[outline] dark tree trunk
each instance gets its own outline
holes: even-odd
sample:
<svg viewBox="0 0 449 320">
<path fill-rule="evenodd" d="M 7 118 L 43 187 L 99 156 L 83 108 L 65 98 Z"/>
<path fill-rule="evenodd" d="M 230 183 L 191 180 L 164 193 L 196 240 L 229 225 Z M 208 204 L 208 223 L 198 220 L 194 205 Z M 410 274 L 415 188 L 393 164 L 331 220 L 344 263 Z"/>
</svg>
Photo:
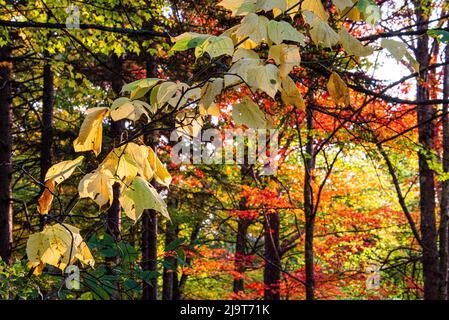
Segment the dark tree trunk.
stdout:
<svg viewBox="0 0 449 320">
<path fill-rule="evenodd" d="M 157 271 L 157 212 L 154 210 L 144 210 L 142 218 L 142 269 L 145 271 Z M 145 282 L 143 284 L 143 293 L 142 300 L 157 300 L 158 285 L 157 281 L 157 277 L 154 277 L 149 284 Z"/>
<path fill-rule="evenodd" d="M 242 275 L 237 278 L 234 278 L 233 287 L 233 292 L 237 294 L 244 291 L 244 281 L 243 274 L 246 270 L 245 261 L 246 261 L 247 233 L 250 222 L 249 220 L 242 217 L 238 218 L 237 234 L 235 252 L 235 271 Z"/>
<path fill-rule="evenodd" d="M 113 201 L 111 206 L 108 210 L 107 215 L 107 232 L 113 236 L 115 240 L 120 240 L 121 222 L 121 205 L 119 200 L 120 196 L 120 184 L 116 182 L 113 186 Z M 119 96 L 123 84 L 122 75 L 121 77 L 122 67 L 123 63 L 121 58 L 114 55 L 111 57 L 114 72 L 111 76 L 111 86 L 115 96 Z M 125 121 L 121 121 L 113 122 L 112 127 L 111 133 L 113 138 L 114 147 L 122 142 L 122 134 L 124 130 Z"/>
<path fill-rule="evenodd" d="M 113 193 L 113 201 L 107 212 L 106 219 L 106 233 L 110 234 L 116 242 L 121 241 L 121 207 L 120 200 L 121 189 L 119 183 L 114 183 L 112 187 Z M 114 55 L 111 57 L 114 72 L 111 76 L 111 87 L 116 97 L 119 96 L 123 83 L 122 77 L 121 75 L 123 62 L 121 58 Z M 122 134 L 124 130 L 125 124 L 124 120 L 112 122 L 111 129 L 111 133 L 113 141 L 113 148 L 122 142 Z M 116 265 L 120 263 L 119 257 L 113 257 L 111 258 L 106 258 L 106 262 L 109 273 L 113 274 L 113 265 Z M 121 293 L 119 282 L 113 284 L 115 285 L 117 292 L 117 296 L 112 298 L 120 299 Z"/>
<path fill-rule="evenodd" d="M 11 64 L 10 60 L 11 54 L 9 47 L 4 46 L 0 48 L 0 256 L 2 260 L 9 264 L 11 263 L 13 235 L 12 234 L 12 218 L 13 214 L 12 203 L 12 191 L 11 187 L 12 175 L 12 139 L 11 132 L 12 128 L 11 91 Z"/>
<path fill-rule="evenodd" d="M 442 181 L 440 212 L 439 244 L 440 245 L 439 249 L 440 269 L 441 274 L 440 293 L 440 299 L 444 300 L 448 299 L 448 241 L 449 203 L 449 180 Z M 448 110 L 449 112 L 448 104 L 444 104 L 442 108 L 443 118 L 442 116 L 443 138 L 443 151 L 442 160 L 443 170 L 445 173 L 449 173 L 449 119 Z M 443 99 L 447 100 L 449 97 L 449 45 L 446 45 L 445 56 L 447 65 L 444 68 L 443 93 Z"/>
<path fill-rule="evenodd" d="M 314 232 L 315 220 L 313 204 L 312 174 L 314 167 L 314 156 L 313 139 L 311 132 L 313 129 L 313 110 L 309 108 L 307 110 L 307 129 L 308 131 L 306 147 L 305 151 L 307 155 L 304 158 L 305 175 L 304 182 L 304 201 L 305 223 L 306 223 L 305 230 L 305 262 L 306 284 L 306 300 L 314 300 L 315 298 L 314 258 L 314 247 L 313 243 L 314 239 Z"/>
<path fill-rule="evenodd" d="M 419 153 L 419 175 L 420 193 L 421 235 L 423 251 L 422 261 L 423 267 L 424 289 L 424 299 L 431 300 L 439 299 L 440 280 L 439 265 L 439 255 L 437 243 L 437 233 L 435 213 L 436 202 L 435 199 L 435 188 L 434 173 L 427 163 L 428 155 L 434 150 L 435 128 L 435 123 L 431 120 L 434 115 L 434 106 L 430 105 L 417 105 L 419 141 L 422 147 Z M 421 67 L 420 78 L 417 85 L 417 101 L 425 101 L 429 99 L 429 91 L 426 85 L 428 78 L 428 71 L 426 71 L 429 64 L 429 37 L 426 32 L 417 39 L 416 58 Z M 426 30 L 428 18 L 422 8 L 423 4 L 418 1 L 414 1 L 416 8 L 416 21 L 419 30 Z"/>
<path fill-rule="evenodd" d="M 53 161 L 53 144 L 54 122 L 54 75 L 50 63 L 46 60 L 43 70 L 43 88 L 42 111 L 42 133 L 40 153 L 40 180 L 43 185 L 45 182 L 45 176 Z M 42 229 L 46 222 L 46 215 L 41 215 L 40 220 L 40 227 Z M 41 191 L 43 192 L 45 188 L 43 186 Z M 47 53 L 44 57 L 48 58 Z"/>
<path fill-rule="evenodd" d="M 40 164 L 40 178 L 41 182 L 44 182 L 46 173 L 52 164 L 53 158 L 53 143 L 54 121 L 53 111 L 54 107 L 54 76 L 50 65 L 47 61 L 44 66 L 43 75 L 43 98 L 42 121 L 41 155 Z"/>
<path fill-rule="evenodd" d="M 158 271 L 157 260 L 157 226 L 158 222 L 157 213 L 155 210 L 145 210 L 143 214 L 142 227 L 142 264 L 143 270 L 156 272 Z M 146 283 L 143 284 L 143 289 L 142 300 L 157 300 L 158 284 L 158 278 L 156 277 L 151 280 L 150 284 Z M 146 68 L 147 78 L 153 75 L 154 64 L 153 57 L 149 56 L 146 62 Z M 153 132 L 153 136 L 146 137 L 147 143 L 150 147 L 155 148 L 157 143 Z"/>
<path fill-rule="evenodd" d="M 264 287 L 265 285 L 264 296 L 264 300 L 280 300 L 280 290 L 279 290 L 281 271 L 281 266 L 279 244 L 279 213 L 277 212 L 265 213 L 264 234 L 265 255 L 264 276 Z"/>
<path fill-rule="evenodd" d="M 164 260 L 163 277 L 162 300 L 173 300 L 174 278 L 176 276 L 176 272 L 175 265 L 176 259 L 173 255 L 169 253 Z M 168 220 L 166 224 L 165 243 L 166 248 L 170 244 L 177 239 L 177 226 L 173 225 L 173 223 Z"/>
</svg>

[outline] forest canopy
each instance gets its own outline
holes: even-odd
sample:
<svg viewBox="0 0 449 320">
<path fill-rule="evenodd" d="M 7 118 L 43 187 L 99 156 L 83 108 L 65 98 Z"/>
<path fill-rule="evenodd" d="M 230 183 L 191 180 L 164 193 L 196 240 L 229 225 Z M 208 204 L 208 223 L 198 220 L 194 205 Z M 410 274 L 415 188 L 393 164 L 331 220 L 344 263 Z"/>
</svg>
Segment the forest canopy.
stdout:
<svg viewBox="0 0 449 320">
<path fill-rule="evenodd" d="M 0 299 L 51 300 L 304 300 L 420 299 L 447 300 L 449 293 L 449 5 L 446 1 L 332 0 L 146 0 L 28 1 L 0 0 Z"/>
</svg>

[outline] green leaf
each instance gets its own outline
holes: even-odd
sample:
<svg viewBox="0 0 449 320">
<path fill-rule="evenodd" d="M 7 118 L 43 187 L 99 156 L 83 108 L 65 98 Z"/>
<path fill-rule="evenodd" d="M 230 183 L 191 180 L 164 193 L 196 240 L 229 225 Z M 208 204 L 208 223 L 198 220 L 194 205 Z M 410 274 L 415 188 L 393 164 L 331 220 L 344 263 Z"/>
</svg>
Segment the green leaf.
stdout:
<svg viewBox="0 0 449 320">
<path fill-rule="evenodd" d="M 434 38 L 438 39 L 438 41 L 443 42 L 449 42 L 449 32 L 444 30 L 439 30 L 435 29 L 433 30 L 428 30 L 428 35 Z"/>
<path fill-rule="evenodd" d="M 172 37 L 172 41 L 176 43 L 174 45 L 171 49 L 171 51 L 184 51 L 189 49 L 194 48 L 202 44 L 206 39 L 210 37 L 209 35 L 201 34 L 193 32 L 186 32 L 176 37 Z"/>
<path fill-rule="evenodd" d="M 141 79 L 130 83 L 123 86 L 122 88 L 122 92 L 130 92 L 130 98 L 131 100 L 136 99 L 138 99 L 142 97 L 157 84 L 163 80 L 156 78 L 147 78 L 145 79 Z"/>
</svg>

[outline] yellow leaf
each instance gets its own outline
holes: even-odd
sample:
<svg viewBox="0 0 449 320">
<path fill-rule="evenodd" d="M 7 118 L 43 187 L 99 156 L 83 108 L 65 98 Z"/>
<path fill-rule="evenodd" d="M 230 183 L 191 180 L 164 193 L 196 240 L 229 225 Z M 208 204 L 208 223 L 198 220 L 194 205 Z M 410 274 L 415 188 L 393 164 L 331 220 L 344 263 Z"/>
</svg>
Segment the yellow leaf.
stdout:
<svg viewBox="0 0 449 320">
<path fill-rule="evenodd" d="M 304 45 L 305 36 L 298 31 L 290 24 L 284 21 L 278 22 L 272 19 L 268 24 L 268 36 L 275 44 L 279 44 L 285 41 L 294 41 Z"/>
<path fill-rule="evenodd" d="M 317 45 L 321 44 L 326 47 L 330 48 L 338 43 L 339 39 L 338 34 L 329 26 L 327 22 L 324 21 L 317 16 L 309 13 L 311 13 L 306 11 L 305 14 L 307 21 L 311 27 L 310 34 L 313 42 Z"/>
<path fill-rule="evenodd" d="M 183 110 L 178 112 L 176 116 L 177 122 L 175 127 L 177 131 L 178 135 L 182 136 L 191 137 L 197 137 L 201 131 L 203 123 L 203 119 L 198 115 L 196 111 L 190 110 Z"/>
<path fill-rule="evenodd" d="M 45 182 L 45 188 L 43 192 L 38 201 L 38 210 L 40 214 L 46 214 L 49 212 L 54 197 L 53 194 L 55 191 L 55 183 L 53 179 L 50 179 Z"/>
<path fill-rule="evenodd" d="M 220 2 L 219 1 L 218 5 L 223 7 L 231 11 L 232 11 L 232 16 L 236 16 L 245 15 L 249 13 L 255 12 L 255 4 L 256 0 L 224 0 Z"/>
<path fill-rule="evenodd" d="M 122 97 L 115 100 L 111 106 L 111 110 L 110 114 L 113 121 L 118 121 L 123 119 L 127 119 L 132 121 L 136 121 L 140 119 L 144 114 L 146 117 L 149 121 L 149 116 L 147 110 L 151 109 L 150 105 L 142 101 L 138 100 L 131 100 L 125 97 Z"/>
<path fill-rule="evenodd" d="M 337 7 L 338 10 L 342 11 L 353 6 L 354 6 L 354 4 L 352 0 L 332 0 L 333 4 Z"/>
<path fill-rule="evenodd" d="M 128 143 L 124 149 L 126 154 L 128 155 L 130 160 L 134 163 L 137 168 L 137 172 L 140 176 L 145 177 L 149 182 L 153 178 L 154 174 L 152 166 L 149 160 L 150 154 L 150 148 L 144 145 L 139 145 L 135 143 Z"/>
<path fill-rule="evenodd" d="M 126 215 L 135 222 L 140 218 L 144 209 L 152 209 L 158 211 L 168 218 L 169 216 L 166 205 L 161 196 L 157 193 L 156 189 L 149 184 L 146 180 L 141 177 L 137 177 L 129 187 L 125 188 L 121 195 L 120 202 Z"/>
<path fill-rule="evenodd" d="M 212 116 L 216 116 L 216 117 L 220 116 L 220 109 L 218 105 L 219 104 L 214 103 L 212 104 L 211 104 L 207 110 L 207 114 Z"/>
<path fill-rule="evenodd" d="M 382 47 L 387 49 L 392 56 L 399 62 L 401 62 L 404 57 L 411 65 L 415 70 L 418 73 L 420 68 L 419 64 L 412 55 L 408 52 L 407 47 L 407 45 L 403 42 L 401 42 L 389 39 L 382 39 L 381 41 L 381 45 Z"/>
<path fill-rule="evenodd" d="M 227 36 L 222 35 L 220 36 L 211 36 L 204 41 L 201 45 L 197 46 L 195 50 L 195 54 L 196 58 L 201 57 L 204 53 L 208 53 L 211 59 L 217 57 L 224 55 L 232 56 L 234 51 L 234 46 L 233 42 L 231 38 Z"/>
<path fill-rule="evenodd" d="M 272 10 L 274 14 L 275 17 L 286 10 L 287 9 L 287 5 L 286 0 L 257 0 L 256 5 L 257 9 L 263 10 L 263 11 L 267 12 Z M 277 9 L 279 10 L 274 10 L 272 9 Z"/>
<path fill-rule="evenodd" d="M 78 190 L 80 198 L 90 198 L 98 204 L 100 208 L 106 205 L 111 205 L 113 198 L 113 191 L 112 186 L 114 182 L 113 177 L 109 171 L 103 170 L 97 170 L 84 176 L 80 182 L 78 186 Z"/>
<path fill-rule="evenodd" d="M 333 72 L 330 77 L 328 82 L 327 87 L 329 93 L 332 97 L 334 102 L 338 105 L 342 105 L 346 106 L 350 105 L 350 96 L 349 91 L 345 83 L 344 82 L 336 72 Z"/>
<path fill-rule="evenodd" d="M 45 181 L 52 180 L 57 184 L 61 183 L 72 175 L 74 171 L 82 162 L 84 158 L 83 156 L 80 156 L 73 160 L 63 161 L 52 166 L 48 170 L 45 177 Z"/>
<path fill-rule="evenodd" d="M 217 95 L 219 95 L 222 91 L 224 87 L 224 80 L 221 78 L 212 78 L 202 87 L 201 92 L 201 96 L 200 105 L 206 109 L 212 104 Z"/>
<path fill-rule="evenodd" d="M 74 148 L 76 152 L 88 151 L 92 150 L 96 156 L 101 152 L 102 138 L 102 123 L 103 119 L 107 116 L 109 112 L 109 108 L 103 107 L 97 107 L 86 110 L 87 115 L 82 124 L 79 135 L 74 142 Z"/>
<path fill-rule="evenodd" d="M 77 260 L 81 261 L 82 263 L 93 267 L 95 263 L 89 249 L 79 233 L 79 229 L 67 224 L 59 224 L 51 226 L 45 226 L 43 231 L 29 236 L 26 249 L 28 260 L 28 266 L 36 268 L 33 274 L 41 274 L 45 264 L 54 266 L 64 271 L 68 264 L 72 264 Z"/>
<path fill-rule="evenodd" d="M 259 59 L 259 55 L 254 51 L 249 49 L 241 48 L 240 47 L 236 49 L 233 55 L 232 62 L 235 62 L 243 58 L 252 59 Z"/>
<path fill-rule="evenodd" d="M 307 11 L 305 10 L 312 12 L 322 20 L 327 21 L 329 16 L 327 12 L 325 10 L 322 4 L 321 0 L 304 0 L 301 5 L 302 12 L 303 11 Z"/>
<path fill-rule="evenodd" d="M 225 87 L 229 87 L 235 84 L 239 83 L 243 81 L 248 82 L 248 77 L 249 71 L 253 68 L 262 64 L 262 60 L 258 59 L 242 58 L 232 65 L 228 72 L 224 77 Z"/>
<path fill-rule="evenodd" d="M 151 167 L 154 173 L 154 177 L 158 183 L 164 186 L 169 187 L 170 184 L 172 179 L 171 176 L 166 168 L 162 163 L 155 153 L 152 148 L 148 147 L 148 159 Z"/>
<path fill-rule="evenodd" d="M 289 77 L 286 77 L 282 79 L 281 86 L 281 97 L 284 104 L 288 105 L 292 105 L 302 110 L 306 109 L 305 108 L 305 104 L 301 94 L 294 81 Z"/>
<path fill-rule="evenodd" d="M 234 105 L 232 109 L 232 115 L 234 122 L 238 125 L 244 125 L 249 128 L 256 129 L 265 129 L 269 128 L 271 124 L 267 119 L 265 115 L 260 109 L 258 105 L 254 102 L 247 96 L 245 96 L 241 103 Z"/>
<path fill-rule="evenodd" d="M 127 182 L 132 180 L 138 174 L 138 169 L 136 165 L 130 157 L 126 152 L 126 146 L 120 146 L 122 147 L 115 148 L 108 154 L 100 165 L 100 169 L 108 171 L 113 177 L 117 177 L 121 181 Z"/>
<path fill-rule="evenodd" d="M 279 70 L 279 76 L 282 78 L 287 77 L 288 75 L 295 66 L 299 66 L 301 59 L 299 51 L 299 47 L 295 45 L 290 45 L 282 44 L 280 45 L 271 46 L 270 48 L 268 57 L 273 59 L 277 65 L 280 65 Z"/>
<path fill-rule="evenodd" d="M 247 82 L 254 90 L 259 89 L 267 93 L 270 97 L 274 98 L 279 88 L 279 78 L 278 80 L 279 70 L 275 65 L 271 64 L 266 64 L 268 65 L 254 67 L 249 70 L 247 78 L 248 78 Z"/>
<path fill-rule="evenodd" d="M 354 55 L 358 57 L 365 57 L 371 55 L 374 51 L 374 49 L 368 46 L 364 46 L 361 42 L 348 33 L 348 32 L 345 27 L 342 27 L 339 32 L 340 43 L 341 43 L 343 47 L 350 55 Z"/>
<path fill-rule="evenodd" d="M 249 13 L 248 15 L 243 18 L 240 25 L 235 33 L 237 37 L 248 37 L 257 44 L 261 43 L 262 41 L 266 41 L 268 38 L 267 34 L 268 18 L 253 13 Z"/>
</svg>

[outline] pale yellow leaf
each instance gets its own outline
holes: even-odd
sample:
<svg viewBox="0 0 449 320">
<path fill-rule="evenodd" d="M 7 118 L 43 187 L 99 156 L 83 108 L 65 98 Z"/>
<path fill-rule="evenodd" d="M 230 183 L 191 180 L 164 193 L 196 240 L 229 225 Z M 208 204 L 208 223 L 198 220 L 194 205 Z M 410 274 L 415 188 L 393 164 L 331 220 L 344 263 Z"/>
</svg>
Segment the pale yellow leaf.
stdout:
<svg viewBox="0 0 449 320">
<path fill-rule="evenodd" d="M 221 93 L 224 88 L 224 80 L 221 78 L 212 78 L 202 87 L 201 92 L 201 97 L 200 104 L 203 108 L 207 109 L 213 102 L 217 96 Z"/>
<path fill-rule="evenodd" d="M 304 110 L 305 108 L 305 104 L 301 94 L 294 81 L 289 77 L 286 77 L 282 79 L 281 86 L 281 97 L 283 102 L 287 105 L 292 105 L 300 109 L 300 110 Z"/>
<path fill-rule="evenodd" d="M 310 34 L 313 42 L 317 45 L 322 45 L 330 48 L 337 44 L 339 40 L 338 34 L 329 26 L 327 22 L 324 21 L 315 15 L 310 16 L 307 20 L 311 27 Z M 304 15 L 308 16 L 307 11 Z"/>
<path fill-rule="evenodd" d="M 29 262 L 27 266 L 36 268 L 34 274 L 40 274 L 46 263 L 58 268 L 63 272 L 68 265 L 75 263 L 76 259 L 85 264 L 93 267 L 95 262 L 89 249 L 79 233 L 79 229 L 67 224 L 57 224 L 52 226 L 48 225 L 44 227 L 43 231 L 30 235 L 27 242 L 26 251 Z"/>
<path fill-rule="evenodd" d="M 151 109 L 150 105 L 142 101 L 138 100 L 131 100 L 125 97 L 122 97 L 115 100 L 111 107 L 111 111 L 110 113 L 112 120 L 117 121 L 124 119 L 127 119 L 132 121 L 136 121 L 140 119 L 144 114 L 146 117 L 149 121 L 149 116 L 147 110 Z"/>
<path fill-rule="evenodd" d="M 148 154 L 148 160 L 153 171 L 155 180 L 160 184 L 164 186 L 169 187 L 170 184 L 172 180 L 171 176 L 166 168 L 162 163 L 155 153 L 152 148 L 148 147 L 147 146 Z"/>
<path fill-rule="evenodd" d="M 257 44 L 268 39 L 267 30 L 268 22 L 268 18 L 251 13 L 243 18 L 240 25 L 235 33 L 237 37 L 248 37 Z"/>
<path fill-rule="evenodd" d="M 241 102 L 237 104 L 233 105 L 232 111 L 232 115 L 234 122 L 238 125 L 244 125 L 249 128 L 256 129 L 268 129 L 271 125 L 265 115 L 260 109 L 258 105 L 254 102 L 246 95 Z"/>
<path fill-rule="evenodd" d="M 342 11 L 348 8 L 350 8 L 355 5 L 354 4 L 352 0 L 332 0 L 333 3 L 339 11 Z"/>
<path fill-rule="evenodd" d="M 330 77 L 328 82 L 327 87 L 329 93 L 332 97 L 334 102 L 338 105 L 349 106 L 350 104 L 350 97 L 349 90 L 344 82 L 339 75 L 335 72 L 333 72 Z"/>
<path fill-rule="evenodd" d="M 235 62 L 239 60 L 244 58 L 249 59 L 259 59 L 259 55 L 254 51 L 252 50 L 239 47 L 239 48 L 236 49 L 233 55 L 232 62 Z"/>
<path fill-rule="evenodd" d="M 97 170 L 84 176 L 80 182 L 78 188 L 80 198 L 90 198 L 96 202 L 100 208 L 106 205 L 111 205 L 113 198 L 113 193 L 112 186 L 114 182 L 113 177 L 109 171 L 96 169 Z"/>
<path fill-rule="evenodd" d="M 279 88 L 279 70 L 274 64 L 268 64 L 263 66 L 257 66 L 249 69 L 247 77 L 249 81 L 247 81 L 251 88 L 255 90 L 259 89 L 264 92 L 268 94 L 272 98 L 274 98 Z"/>
<path fill-rule="evenodd" d="M 419 64 L 415 59 L 408 51 L 406 43 L 389 39 L 382 39 L 381 41 L 381 45 L 382 47 L 387 49 L 392 56 L 399 62 L 400 62 L 405 58 L 411 65 L 415 70 L 417 72 L 419 72 L 420 66 L 419 68 Z"/>
<path fill-rule="evenodd" d="M 231 11 L 233 16 L 248 15 L 246 14 L 251 13 L 255 12 L 256 8 L 255 6 L 256 0 L 223 0 L 216 5 L 221 6 Z"/>
<path fill-rule="evenodd" d="M 146 180 L 141 177 L 136 177 L 131 185 L 123 190 L 120 198 L 120 202 L 126 215 L 135 222 L 140 218 L 144 209 L 152 209 L 162 213 L 165 217 L 169 218 L 167 207 L 163 199 L 157 192 L 155 188 L 149 184 Z"/>
<path fill-rule="evenodd" d="M 294 41 L 304 45 L 305 36 L 297 30 L 290 24 L 284 21 L 278 22 L 274 20 L 270 20 L 267 27 L 268 32 L 268 36 L 275 44 L 279 44 L 285 41 Z"/>
<path fill-rule="evenodd" d="M 102 125 L 103 119 L 107 116 L 109 112 L 109 108 L 103 107 L 97 107 L 86 110 L 87 115 L 81 126 L 79 136 L 75 139 L 74 143 L 74 148 L 76 152 L 88 151 L 92 150 L 96 156 L 101 152 L 102 138 Z"/>
<path fill-rule="evenodd" d="M 365 46 L 358 40 L 351 35 L 349 33 L 346 29 L 342 26 L 339 32 L 340 43 L 341 43 L 343 47 L 350 55 L 354 55 L 358 57 L 365 57 L 371 55 L 374 51 L 374 49 L 368 46 Z"/>
<path fill-rule="evenodd" d="M 83 155 L 76 158 L 77 159 L 71 160 L 63 161 L 52 166 L 48 170 L 45 177 L 45 181 L 52 180 L 57 184 L 61 183 L 72 175 L 75 169 L 81 164 L 84 159 Z"/>
<path fill-rule="evenodd" d="M 279 67 L 279 76 L 282 78 L 287 77 L 290 72 L 292 71 L 295 66 L 299 66 L 301 59 L 299 50 L 299 46 L 294 45 L 279 44 L 281 45 L 275 45 L 270 47 L 269 53 L 268 57 L 273 59 Z"/>
<path fill-rule="evenodd" d="M 229 87 L 235 84 L 239 83 L 243 81 L 248 82 L 248 74 L 251 69 L 257 66 L 262 65 L 262 60 L 258 59 L 252 59 L 242 58 L 232 65 L 228 72 L 224 77 L 225 87 Z"/>
<path fill-rule="evenodd" d="M 304 0 L 301 5 L 302 12 L 303 11 L 309 11 L 313 13 L 317 16 L 323 21 L 327 21 L 329 16 L 327 12 L 326 12 L 322 3 L 321 0 Z"/>
</svg>

